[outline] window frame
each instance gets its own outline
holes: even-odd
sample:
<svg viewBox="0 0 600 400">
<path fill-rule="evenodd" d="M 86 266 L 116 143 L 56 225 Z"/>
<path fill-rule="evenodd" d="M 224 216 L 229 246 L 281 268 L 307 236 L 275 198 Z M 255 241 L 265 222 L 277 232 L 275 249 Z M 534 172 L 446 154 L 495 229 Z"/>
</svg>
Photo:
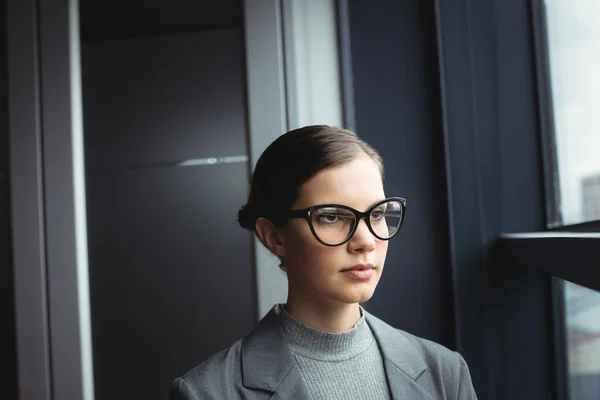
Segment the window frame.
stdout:
<svg viewBox="0 0 600 400">
<path fill-rule="evenodd" d="M 544 174 L 543 178 L 546 203 L 546 217 L 548 229 L 557 228 L 563 226 L 561 209 L 559 172 L 558 162 L 553 99 L 550 70 L 549 53 L 548 28 L 546 18 L 545 0 L 532 0 L 531 5 L 531 11 L 532 31 L 534 43 L 536 78 L 538 102 L 538 115 L 540 127 L 540 136 Z"/>
</svg>

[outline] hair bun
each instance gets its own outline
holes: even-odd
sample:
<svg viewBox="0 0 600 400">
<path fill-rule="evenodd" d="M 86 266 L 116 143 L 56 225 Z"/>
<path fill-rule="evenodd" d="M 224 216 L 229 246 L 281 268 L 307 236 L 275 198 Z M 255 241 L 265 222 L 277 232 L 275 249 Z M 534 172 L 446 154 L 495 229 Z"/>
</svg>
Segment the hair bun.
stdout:
<svg viewBox="0 0 600 400">
<path fill-rule="evenodd" d="M 256 222 L 256 217 L 254 216 L 248 211 L 247 206 L 242 206 L 238 212 L 238 222 L 239 224 L 242 228 L 254 231 Z"/>
</svg>

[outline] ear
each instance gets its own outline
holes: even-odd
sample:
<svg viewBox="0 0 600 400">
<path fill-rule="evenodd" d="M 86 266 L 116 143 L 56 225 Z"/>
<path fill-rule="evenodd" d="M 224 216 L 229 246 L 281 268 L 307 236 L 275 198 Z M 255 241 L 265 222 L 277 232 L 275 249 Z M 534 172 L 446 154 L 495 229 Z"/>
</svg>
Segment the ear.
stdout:
<svg viewBox="0 0 600 400">
<path fill-rule="evenodd" d="M 282 234 L 278 228 L 274 225 L 272 221 L 262 217 L 257 219 L 255 229 L 261 241 L 271 252 L 277 256 L 281 257 L 285 256 L 285 249 L 284 238 Z"/>
</svg>

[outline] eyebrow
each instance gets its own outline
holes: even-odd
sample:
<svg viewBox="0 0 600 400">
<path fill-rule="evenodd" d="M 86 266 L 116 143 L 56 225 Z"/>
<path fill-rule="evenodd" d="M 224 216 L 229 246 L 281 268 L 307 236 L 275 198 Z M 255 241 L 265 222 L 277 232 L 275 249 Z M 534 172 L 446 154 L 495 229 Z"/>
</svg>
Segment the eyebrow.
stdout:
<svg viewBox="0 0 600 400">
<path fill-rule="evenodd" d="M 309 207 L 325 206 L 336 205 L 342 205 L 358 210 L 358 209 L 347 204 L 342 202 L 325 202 L 323 203 L 319 203 Z M 383 197 L 371 203 L 366 209 L 367 210 L 369 209 L 378 203 L 382 201 L 387 199 L 387 197 Z"/>
</svg>

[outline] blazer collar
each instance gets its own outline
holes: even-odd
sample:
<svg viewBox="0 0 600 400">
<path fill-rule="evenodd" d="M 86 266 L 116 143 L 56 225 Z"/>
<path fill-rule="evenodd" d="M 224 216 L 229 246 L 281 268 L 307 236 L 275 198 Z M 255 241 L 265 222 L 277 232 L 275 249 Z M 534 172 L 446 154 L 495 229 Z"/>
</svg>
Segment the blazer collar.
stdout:
<svg viewBox="0 0 600 400">
<path fill-rule="evenodd" d="M 412 379 L 415 380 L 421 373 L 427 369 L 426 365 L 422 358 L 415 348 L 401 332 L 400 330 L 396 329 L 369 313 L 365 312 L 367 321 L 379 345 L 383 358 L 389 361 Z"/>
<path fill-rule="evenodd" d="M 243 386 L 275 392 L 282 382 L 296 365 L 294 358 L 281 332 L 279 325 L 279 306 L 275 305 L 271 310 L 243 340 L 241 353 Z"/>
<path fill-rule="evenodd" d="M 277 305 L 263 318 L 250 334 L 243 339 L 241 354 L 243 384 L 245 387 L 271 391 L 289 398 L 308 398 L 308 391 L 300 372 L 287 343 L 282 335 L 279 325 L 279 306 Z M 384 365 L 392 398 L 396 399 L 405 398 L 415 398 L 434 399 L 423 390 L 415 381 L 427 368 L 425 363 L 415 348 L 402 333 L 369 313 L 365 311 L 367 321 L 377 341 L 384 360 Z"/>
<path fill-rule="evenodd" d="M 434 397 L 421 386 L 416 381 L 419 376 L 428 369 L 423 359 L 414 346 L 401 331 L 392 327 L 376 317 L 366 312 L 366 319 L 377 341 L 384 360 L 384 366 L 391 396 L 392 399 L 421 399 L 434 400 Z"/>
</svg>

